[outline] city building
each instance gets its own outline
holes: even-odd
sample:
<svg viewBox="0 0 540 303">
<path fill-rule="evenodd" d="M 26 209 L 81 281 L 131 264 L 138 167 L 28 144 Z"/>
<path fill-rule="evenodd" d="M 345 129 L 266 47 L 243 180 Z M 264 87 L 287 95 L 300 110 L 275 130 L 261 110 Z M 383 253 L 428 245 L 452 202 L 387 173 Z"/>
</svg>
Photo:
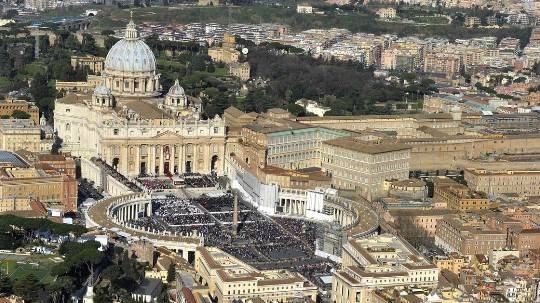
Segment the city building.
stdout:
<svg viewBox="0 0 540 303">
<path fill-rule="evenodd" d="M 456 211 L 448 209 L 435 209 L 425 208 L 421 209 L 408 207 L 409 208 L 391 209 L 386 213 L 383 216 L 387 222 L 392 224 L 400 233 L 403 237 L 412 242 L 434 244 L 436 232 L 438 222 L 447 215 L 456 213 Z"/>
<path fill-rule="evenodd" d="M 225 33 L 223 37 L 223 42 L 221 47 L 212 47 L 208 49 L 208 55 L 213 61 L 218 62 L 222 62 L 228 64 L 234 63 L 239 61 L 240 56 L 240 52 L 236 50 L 236 41 L 235 36 L 231 35 L 232 34 Z"/>
<path fill-rule="evenodd" d="M 286 169 L 301 169 L 311 167 L 321 167 L 321 145 L 323 141 L 340 137 L 348 136 L 350 132 L 319 127 L 314 127 L 293 121 L 290 117 L 290 113 L 281 109 L 269 109 L 266 115 L 257 118 L 254 122 L 243 127 L 241 133 L 242 141 L 240 145 L 241 148 L 236 155 L 250 166 L 262 168 L 268 165 Z"/>
<path fill-rule="evenodd" d="M 76 177 L 76 160 L 72 157 L 60 154 L 48 154 L 32 152 L 25 150 L 19 150 L 15 152 L 23 161 L 31 165 L 38 165 L 49 170 L 54 170 L 59 173 L 75 179 Z"/>
<path fill-rule="evenodd" d="M 309 4 L 298 4 L 296 9 L 297 13 L 302 14 L 313 14 L 313 7 Z"/>
<path fill-rule="evenodd" d="M 472 190 L 485 193 L 489 195 L 512 194 L 516 194 L 522 196 L 540 196 L 540 170 L 514 170 L 510 169 L 506 170 L 489 170 L 477 168 L 464 169 L 464 177 L 467 184 Z"/>
<path fill-rule="evenodd" d="M 540 248 L 540 229 L 522 229 L 516 237 L 515 246 L 518 251 L 522 254 L 526 255 L 530 250 L 536 250 Z"/>
<path fill-rule="evenodd" d="M 223 1 L 219 0 L 198 0 L 198 5 L 203 6 L 218 6 L 223 4 Z"/>
<path fill-rule="evenodd" d="M 40 123 L 39 118 L 40 120 L 39 110 L 37 106 L 32 103 L 25 100 L 18 100 L 11 97 L 7 96 L 3 102 L 0 102 L 0 116 L 7 116 L 11 117 L 14 113 L 18 112 L 22 112 L 26 113 L 31 116 L 29 118 L 37 125 Z"/>
<path fill-rule="evenodd" d="M 395 197 L 405 199 L 424 201 L 427 199 L 428 194 L 428 190 L 427 186 L 425 182 L 419 179 L 408 179 L 404 180 L 391 180 L 385 181 L 384 187 L 390 197 Z"/>
<path fill-rule="evenodd" d="M 378 9 L 376 13 L 379 17 L 379 18 L 389 20 L 396 18 L 396 9 L 391 7 L 387 8 L 382 8 Z"/>
<path fill-rule="evenodd" d="M 461 62 L 459 57 L 446 54 L 434 53 L 429 53 L 425 55 L 423 69 L 424 67 L 424 72 L 429 73 L 444 74 L 448 78 L 452 78 L 456 76 L 460 73 Z"/>
<path fill-rule="evenodd" d="M 479 17 L 471 16 L 467 16 L 466 18 L 465 16 L 464 26 L 469 27 L 476 27 L 481 25 L 481 20 Z"/>
<path fill-rule="evenodd" d="M 105 59 L 106 58 L 89 55 L 85 56 L 72 56 L 71 59 L 71 65 L 73 69 L 83 69 L 87 68 L 95 74 L 99 74 L 103 71 Z"/>
<path fill-rule="evenodd" d="M 474 211 L 485 210 L 494 207 L 494 203 L 491 202 L 484 193 L 472 190 L 466 186 L 453 181 L 452 182 L 436 183 L 434 189 L 433 199 L 434 203 L 440 203 L 446 205 L 448 208 L 461 211 Z"/>
<path fill-rule="evenodd" d="M 237 77 L 242 81 L 246 81 L 250 79 L 250 66 L 248 62 L 239 63 L 235 62 L 229 64 L 229 74 Z"/>
<path fill-rule="evenodd" d="M 258 270 L 247 264 L 237 259 L 217 248 L 211 247 L 199 247 L 196 252 L 195 269 L 201 279 L 203 284 L 207 284 L 209 289 L 209 293 L 212 298 L 216 299 L 218 303 L 229 303 L 238 300 L 245 300 L 259 298 L 264 302 L 281 301 L 288 301 L 294 298 L 308 298 L 315 302 L 317 294 L 317 287 L 299 274 L 291 272 L 287 270 Z"/>
<path fill-rule="evenodd" d="M 54 113 L 55 121 L 55 130 L 63 141 L 61 150 L 88 159 L 95 157 L 101 158 L 109 165 L 125 176 L 154 175 L 168 175 L 188 172 L 208 173 L 213 172 L 221 174 L 223 170 L 225 150 L 225 126 L 223 121 L 218 115 L 205 120 L 200 119 L 201 107 L 201 100 L 187 95 L 177 81 L 164 96 L 159 81 L 160 76 L 156 71 L 156 60 L 151 50 L 140 37 L 134 22 L 130 21 L 125 32 L 125 36 L 112 47 L 106 57 L 100 84 L 95 87 L 92 93 L 76 92 L 68 92 L 64 97 L 57 100 Z"/>
<path fill-rule="evenodd" d="M 300 106 L 305 109 L 306 113 L 311 113 L 317 116 L 322 117 L 324 116 L 326 112 L 330 111 L 332 109 L 329 107 L 323 106 L 318 104 L 316 101 L 303 98 L 301 99 L 296 101 L 295 104 Z"/>
<path fill-rule="evenodd" d="M 410 147 L 405 145 L 386 142 L 379 142 L 367 141 L 352 137 L 347 137 L 323 141 L 321 151 L 321 167 L 328 175 L 332 176 L 332 183 L 336 188 L 352 190 L 358 191 L 363 196 L 369 200 L 382 196 L 384 191 L 384 181 L 393 179 L 398 180 L 408 179 L 409 171 Z"/>
<path fill-rule="evenodd" d="M 447 255 L 438 255 L 433 258 L 433 263 L 440 271 L 447 270 L 457 275 L 461 272 L 461 269 L 469 265 L 469 258 L 460 255 L 456 253 L 452 253 Z"/>
<path fill-rule="evenodd" d="M 377 289 L 392 288 L 403 286 L 411 286 L 435 288 L 438 282 L 439 269 L 427 260 L 406 241 L 396 236 L 388 234 L 384 234 L 364 239 L 351 239 L 344 245 L 342 253 L 342 269 L 333 273 L 332 286 L 332 301 L 339 303 L 370 303 L 371 293 Z"/>
<path fill-rule="evenodd" d="M 507 231 L 498 229 L 488 226 L 482 216 L 477 214 L 455 214 L 446 216 L 437 222 L 435 237 L 435 244 L 447 252 L 456 252 L 462 255 L 488 254 L 491 250 L 497 250 L 505 248 L 507 244 Z"/>
<path fill-rule="evenodd" d="M 31 119 L 0 119 L 0 150 L 16 151 L 21 149 L 35 152 L 39 152 L 41 149 L 40 140 L 41 142 L 41 131 L 39 126 Z"/>
<path fill-rule="evenodd" d="M 16 204 L 21 201 L 38 201 L 50 208 L 60 209 L 66 211 L 77 211 L 77 181 L 76 179 L 58 171 L 52 167 L 44 163 L 37 162 L 32 164 L 25 162 L 21 156 L 3 150 L 0 154 L 1 163 L 0 174 L 0 196 L 4 201 L 11 200 Z"/>
</svg>

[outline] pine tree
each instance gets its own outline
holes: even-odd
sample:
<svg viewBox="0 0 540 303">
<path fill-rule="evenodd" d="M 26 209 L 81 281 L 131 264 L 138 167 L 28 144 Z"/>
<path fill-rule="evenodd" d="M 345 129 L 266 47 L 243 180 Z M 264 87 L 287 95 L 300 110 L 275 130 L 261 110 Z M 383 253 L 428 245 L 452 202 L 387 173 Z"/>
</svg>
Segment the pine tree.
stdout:
<svg viewBox="0 0 540 303">
<path fill-rule="evenodd" d="M 0 274 L 0 293 L 8 294 L 12 293 L 12 284 L 8 276 L 3 274 Z"/>
<path fill-rule="evenodd" d="M 174 263 L 170 265 L 167 274 L 167 281 L 170 283 L 174 281 L 175 281 L 176 277 L 176 267 Z"/>
</svg>

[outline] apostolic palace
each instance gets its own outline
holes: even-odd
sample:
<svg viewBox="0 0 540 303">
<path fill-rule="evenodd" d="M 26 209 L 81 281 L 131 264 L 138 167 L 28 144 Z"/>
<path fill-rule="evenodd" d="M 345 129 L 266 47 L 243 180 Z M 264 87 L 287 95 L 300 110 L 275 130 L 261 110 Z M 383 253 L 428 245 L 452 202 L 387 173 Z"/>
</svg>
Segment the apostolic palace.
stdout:
<svg viewBox="0 0 540 303">
<path fill-rule="evenodd" d="M 106 57 L 101 83 L 94 88 L 93 92 L 71 92 L 57 100 L 54 113 L 55 121 L 55 129 L 62 140 L 62 151 L 85 158 L 100 157 L 119 172 L 130 177 L 141 175 L 162 175 L 193 172 L 208 173 L 214 171 L 219 174 L 223 172 L 225 147 L 225 124 L 219 116 L 206 120 L 200 118 L 202 107 L 201 100 L 187 95 L 177 81 L 165 95 L 161 92 L 160 75 L 156 71 L 156 61 L 153 53 L 146 43 L 140 38 L 134 22 L 130 21 L 126 28 L 124 37 L 111 48 Z"/>
</svg>

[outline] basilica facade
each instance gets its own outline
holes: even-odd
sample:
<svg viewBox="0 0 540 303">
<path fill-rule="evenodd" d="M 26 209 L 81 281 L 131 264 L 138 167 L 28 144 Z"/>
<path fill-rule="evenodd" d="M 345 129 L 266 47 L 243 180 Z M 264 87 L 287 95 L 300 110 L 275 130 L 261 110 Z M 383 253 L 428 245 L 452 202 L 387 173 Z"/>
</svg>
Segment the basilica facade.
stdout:
<svg viewBox="0 0 540 303">
<path fill-rule="evenodd" d="M 124 37 L 111 48 L 105 60 L 101 83 L 90 92 L 69 92 L 62 98 L 56 100 L 54 115 L 55 130 L 62 141 L 62 151 L 84 158 L 99 157 L 122 174 L 129 177 L 144 175 L 157 176 L 187 173 L 223 173 L 226 135 L 226 128 L 223 120 L 218 116 L 204 120 L 200 116 L 202 109 L 201 100 L 187 95 L 177 80 L 167 93 L 163 94 L 154 54 L 145 42 L 140 38 L 134 22 L 130 21 L 126 28 Z"/>
</svg>

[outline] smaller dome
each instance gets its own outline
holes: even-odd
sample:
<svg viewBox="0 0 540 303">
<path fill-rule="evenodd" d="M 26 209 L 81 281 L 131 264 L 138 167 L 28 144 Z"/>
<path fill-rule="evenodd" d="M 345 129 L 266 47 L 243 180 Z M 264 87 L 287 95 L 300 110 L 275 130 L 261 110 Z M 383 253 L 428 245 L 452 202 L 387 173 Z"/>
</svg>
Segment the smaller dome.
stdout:
<svg viewBox="0 0 540 303">
<path fill-rule="evenodd" d="M 181 97 L 185 96 L 185 92 L 183 88 L 180 85 L 178 80 L 177 78 L 173 86 L 171 86 L 169 90 L 167 95 L 171 96 L 172 97 Z"/>
<path fill-rule="evenodd" d="M 94 91 L 94 95 L 108 96 L 112 95 L 111 90 L 105 86 L 104 82 L 101 83 L 101 84 L 95 87 Z"/>
</svg>

